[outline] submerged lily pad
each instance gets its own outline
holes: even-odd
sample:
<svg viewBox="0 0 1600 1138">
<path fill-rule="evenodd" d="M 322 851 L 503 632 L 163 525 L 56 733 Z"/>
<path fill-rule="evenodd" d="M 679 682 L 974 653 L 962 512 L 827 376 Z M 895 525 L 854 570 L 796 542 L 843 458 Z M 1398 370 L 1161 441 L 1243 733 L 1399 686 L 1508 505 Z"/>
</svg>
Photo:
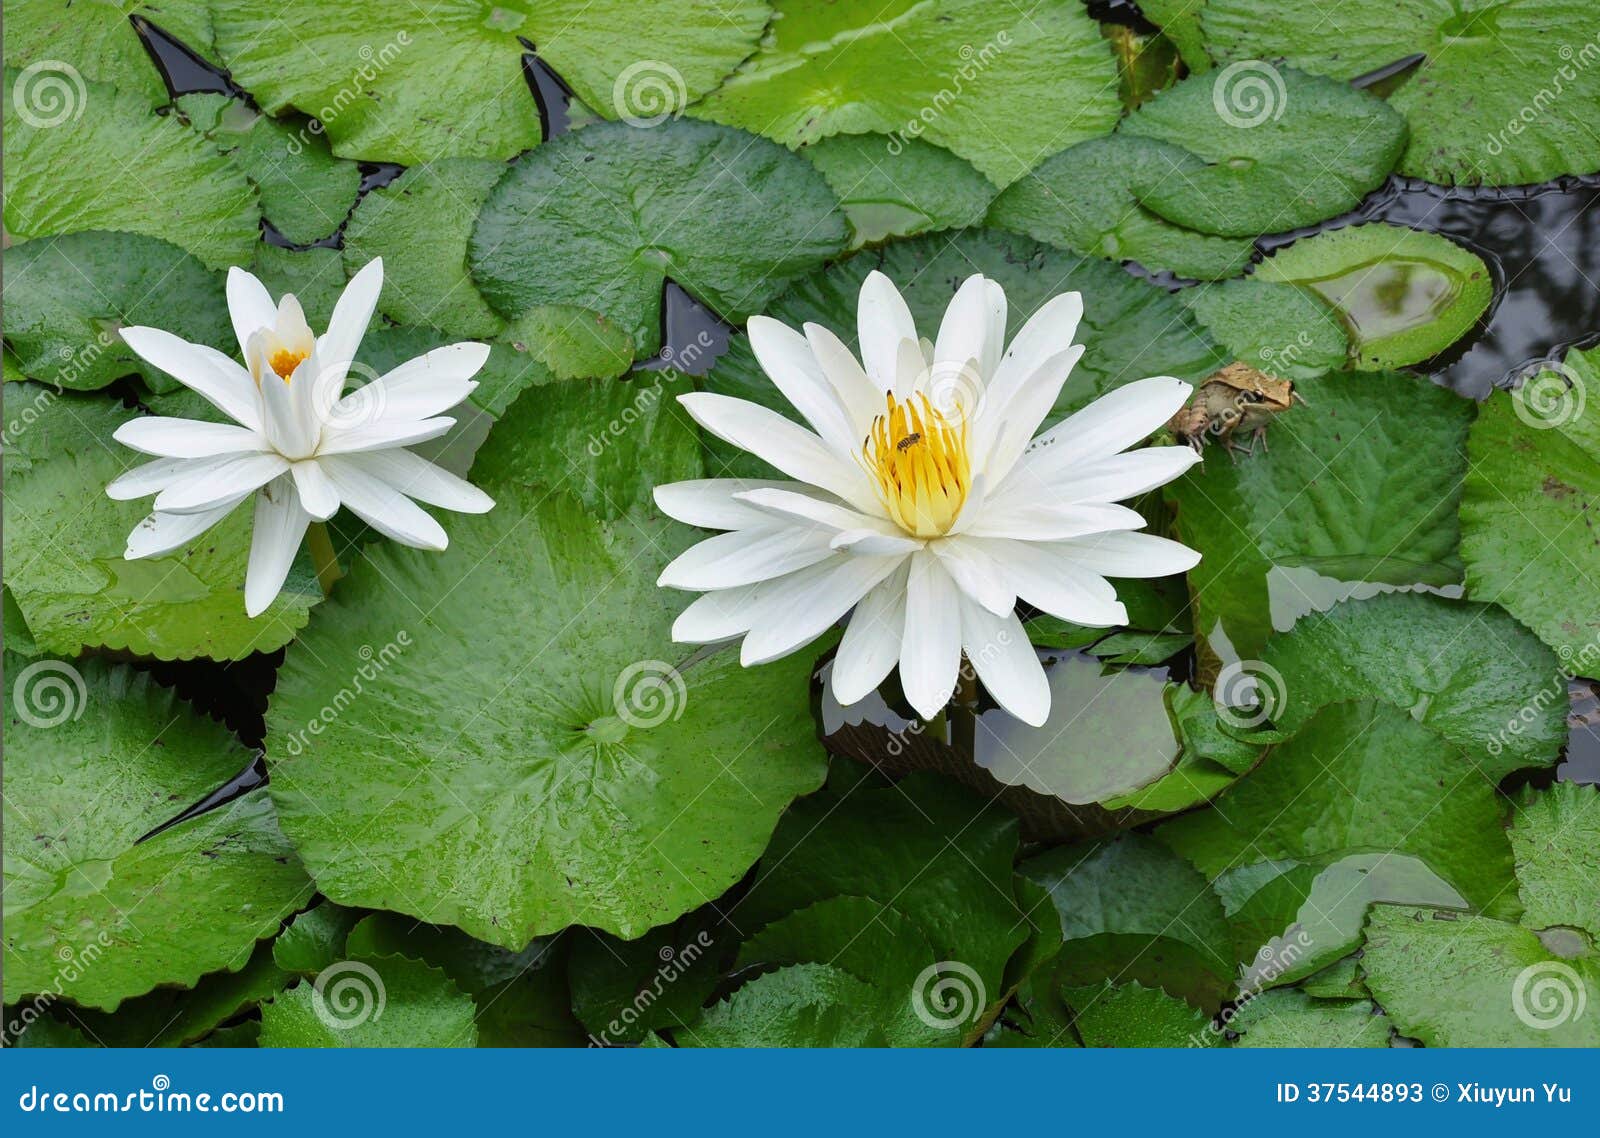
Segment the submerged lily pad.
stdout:
<svg viewBox="0 0 1600 1138">
<path fill-rule="evenodd" d="M 5 999 L 52 991 L 88 1007 L 109 1009 L 158 985 L 193 986 L 205 973 L 243 968 L 259 939 L 274 935 L 283 920 L 311 899 L 313 887 L 275 823 L 272 804 L 259 790 L 142 841 L 143 836 L 225 782 L 248 762 L 248 755 L 221 726 L 192 712 L 146 674 L 118 665 L 45 659 L 30 664 L 8 654 L 7 755 L 5 806 Z"/>
<path fill-rule="evenodd" d="M 823 174 L 840 201 L 853 230 L 855 247 L 925 232 L 979 225 L 998 189 L 967 162 L 948 151 L 916 139 L 901 141 L 874 134 L 833 136 L 805 147 L 801 152 Z"/>
<path fill-rule="evenodd" d="M 881 133 L 905 140 L 924 138 L 965 158 L 997 185 L 1005 186 L 1051 152 L 1110 131 L 1119 113 L 1116 64 L 1094 21 L 1078 3 L 1036 7 L 1025 20 L 984 0 L 949 0 L 934 7 L 914 0 L 895 0 L 883 7 L 774 0 L 775 21 L 756 54 L 692 110 L 695 115 L 760 133 L 794 148 L 836 134 Z"/>
<path fill-rule="evenodd" d="M 790 277 L 813 268 L 846 246 L 846 223 L 824 178 L 806 162 L 775 145 L 714 124 L 686 120 L 648 128 L 606 123 L 565 135 L 518 160 L 489 193 L 470 240 L 468 256 L 472 276 L 493 308 L 512 320 L 542 305 L 568 305 L 595 310 L 630 334 L 639 357 L 652 356 L 659 347 L 663 282 L 669 277 L 725 318 L 736 322 L 763 308 Z"/>
<path fill-rule="evenodd" d="M 1255 270 L 1254 279 L 1298 285 L 1316 294 L 1343 318 L 1350 340 L 1352 365 L 1363 371 L 1411 366 L 1439 354 L 1467 334 L 1485 314 L 1494 293 L 1488 269 L 1476 254 L 1439 235 L 1375 222 L 1322 232 L 1299 240 L 1266 260 Z"/>
<path fill-rule="evenodd" d="M 1077 250 L 1117 261 L 1132 261 L 1154 271 L 1168 270 L 1181 277 L 1212 280 L 1236 276 L 1249 264 L 1254 248 L 1252 240 L 1214 236 L 1175 225 L 1141 205 L 1133 191 L 1133 185 L 1156 185 L 1168 181 L 1189 189 L 1191 176 L 1207 169 L 1206 161 L 1179 146 L 1122 132 L 1082 142 L 1047 159 L 1005 190 L 994 202 L 988 222 L 1063 248 Z"/>
<path fill-rule="evenodd" d="M 1331 79 L 1257 61 L 1245 61 L 1219 71 L 1192 76 L 1144 103 L 1121 124 L 1119 131 L 1185 148 L 1209 164 L 1172 177 L 1159 170 L 1132 185 L 1140 203 L 1168 221 L 1199 232 L 1245 238 L 1307 226 L 1346 212 L 1385 180 L 1402 153 L 1406 137 L 1405 120 L 1377 97 Z"/>
<path fill-rule="evenodd" d="M 1600 350 L 1570 352 L 1559 369 L 1542 371 L 1511 393 L 1495 392 L 1483 407 L 1467 441 L 1471 460 L 1461 505 L 1462 553 L 1471 596 L 1502 605 L 1559 652 L 1563 666 L 1576 674 L 1593 675 L 1600 670 L 1600 592 L 1588 584 L 1600 577 L 1600 544 L 1592 525 L 1596 495 L 1600 493 Z"/>
<path fill-rule="evenodd" d="M 5 114 L 4 224 L 12 238 L 42 237 L 88 230 L 114 230 L 148 234 L 186 249 L 214 270 L 248 262 L 259 235 L 260 210 L 255 189 L 236 165 L 201 135 L 172 116 L 153 115 L 143 100 L 98 83 L 86 83 L 81 115 L 55 124 L 17 106 L 16 99 L 26 93 L 18 73 L 7 68 L 3 76 Z M 107 174 L 116 171 L 115 192 L 107 192 Z"/>
<path fill-rule="evenodd" d="M 1586 37 L 1595 15 L 1590 0 L 1474 0 L 1441 5 L 1430 0 L 1347 0 L 1339 5 L 1336 30 L 1323 9 L 1314 5 L 1286 5 L 1273 0 L 1207 0 L 1204 15 L 1205 42 L 1220 63 L 1253 58 L 1285 58 L 1297 67 L 1347 80 L 1420 52 L 1427 57 L 1388 100 L 1410 123 L 1410 141 L 1399 172 L 1439 183 L 1510 185 L 1542 182 L 1564 174 L 1584 174 L 1600 169 L 1600 140 L 1592 125 L 1600 115 L 1600 68 Z M 1558 29 L 1570 29 L 1575 42 L 1557 44 Z"/>
<path fill-rule="evenodd" d="M 1176 505 L 1180 540 L 1204 555 L 1189 575 L 1197 631 L 1224 660 L 1256 657 L 1270 632 L 1287 630 L 1298 615 L 1327 608 L 1342 597 L 1393 586 L 1445 586 L 1460 581 L 1456 508 L 1466 463 L 1463 447 L 1474 405 L 1428 382 L 1399 375 L 1335 374 L 1297 384 L 1306 401 L 1278 415 L 1265 430 L 1268 449 L 1239 460 L 1220 446 L 1208 447 L 1206 461 L 1167 488 Z"/>
</svg>

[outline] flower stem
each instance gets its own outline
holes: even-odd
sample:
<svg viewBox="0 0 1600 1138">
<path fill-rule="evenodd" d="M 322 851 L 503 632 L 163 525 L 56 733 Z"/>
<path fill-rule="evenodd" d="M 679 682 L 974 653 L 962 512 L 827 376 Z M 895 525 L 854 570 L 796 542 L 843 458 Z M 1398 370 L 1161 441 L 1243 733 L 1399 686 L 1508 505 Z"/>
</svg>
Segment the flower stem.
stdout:
<svg viewBox="0 0 1600 1138">
<path fill-rule="evenodd" d="M 978 685 L 975 669 L 963 653 L 958 673 L 957 685 L 947 709 L 946 716 L 949 727 L 949 741 L 951 746 L 964 757 L 976 760 L 976 733 L 979 703 Z"/>
<path fill-rule="evenodd" d="M 338 564 L 332 541 L 324 523 L 312 521 L 308 529 L 308 542 L 319 584 L 325 596 L 330 595 L 335 582 L 344 575 Z"/>
</svg>

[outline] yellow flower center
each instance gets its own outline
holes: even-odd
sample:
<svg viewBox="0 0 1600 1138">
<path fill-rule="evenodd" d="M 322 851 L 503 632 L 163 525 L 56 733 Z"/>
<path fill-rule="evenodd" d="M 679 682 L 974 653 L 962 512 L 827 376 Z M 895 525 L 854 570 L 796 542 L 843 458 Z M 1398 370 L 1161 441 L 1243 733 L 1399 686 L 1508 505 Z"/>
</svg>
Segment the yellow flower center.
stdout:
<svg viewBox="0 0 1600 1138">
<path fill-rule="evenodd" d="M 280 348 L 271 354 L 268 361 L 271 368 L 281 379 L 288 381 L 299 363 L 306 359 L 308 354 L 285 348 Z"/>
<path fill-rule="evenodd" d="M 862 451 L 864 463 L 891 518 L 911 536 L 926 539 L 944 535 L 958 517 L 970 487 L 970 467 L 966 421 L 954 422 L 930 402 L 926 395 L 919 394 L 902 403 L 889 393 L 886 412 L 875 419 Z"/>
</svg>

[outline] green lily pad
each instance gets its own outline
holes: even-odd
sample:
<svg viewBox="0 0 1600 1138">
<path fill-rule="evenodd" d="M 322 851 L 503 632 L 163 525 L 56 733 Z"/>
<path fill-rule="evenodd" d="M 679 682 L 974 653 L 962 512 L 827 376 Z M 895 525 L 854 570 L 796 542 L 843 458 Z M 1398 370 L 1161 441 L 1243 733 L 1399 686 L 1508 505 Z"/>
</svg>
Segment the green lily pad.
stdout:
<svg viewBox="0 0 1600 1138">
<path fill-rule="evenodd" d="M 1144 16 L 1159 27 L 1165 36 L 1177 46 L 1188 71 L 1203 74 L 1213 66 L 1204 41 L 1201 19 L 1205 9 L 1205 0 L 1140 0 L 1139 7 Z"/>
<path fill-rule="evenodd" d="M 25 661 L 8 656 L 7 757 L 5 808 L 5 999 L 54 991 L 84 1006 L 108 1010 L 159 985 L 194 986 L 207 972 L 243 968 L 258 940 L 276 934 L 282 921 L 308 901 L 314 888 L 276 824 L 266 794 L 254 792 L 140 842 L 145 835 L 233 776 L 249 757 L 221 726 L 192 712 L 144 673 L 96 662 Z"/>
<path fill-rule="evenodd" d="M 1243 1005 L 1229 1021 L 1228 1028 L 1240 1036 L 1234 1046 L 1249 1048 L 1380 1048 L 1389 1046 L 1391 1024 L 1387 1017 L 1368 1000 L 1319 1000 L 1295 989 L 1277 989 L 1261 993 Z"/>
<path fill-rule="evenodd" d="M 1440 235 L 1373 222 L 1319 233 L 1299 240 L 1265 260 L 1255 271 L 1253 279 L 1299 285 L 1318 295 L 1343 319 L 1350 342 L 1352 366 L 1360 370 L 1379 370 L 1416 365 L 1444 351 L 1474 328 L 1492 300 L 1493 284 L 1486 266 L 1478 256 Z"/>
<path fill-rule="evenodd" d="M 596 310 L 629 334 L 640 357 L 654 355 L 660 344 L 660 304 L 664 281 L 670 277 L 725 318 L 735 322 L 763 309 L 789 278 L 814 267 L 846 246 L 846 224 L 826 180 L 805 161 L 772 144 L 714 124 L 682 120 L 651 129 L 606 123 L 565 135 L 519 159 L 489 193 L 469 243 L 468 264 L 484 296 L 497 311 L 513 319 L 540 305 L 568 305 Z"/>
<path fill-rule="evenodd" d="M 575 938 L 567 967 L 572 1010 L 589 1033 L 589 1041 L 610 1046 L 642 1043 L 654 1032 L 666 1032 L 695 1023 L 721 980 L 721 967 L 739 933 L 708 905 L 626 942 L 603 932 Z"/>
<path fill-rule="evenodd" d="M 567 494 L 509 483 L 487 484 L 497 508 L 488 515 L 453 519 L 451 550 L 440 555 L 387 546 L 368 552 L 285 662 L 268 713 L 267 759 L 284 824 L 327 895 L 340 903 L 397 910 L 433 923 L 456 925 L 482 940 L 519 950 L 534 936 L 580 922 L 630 937 L 677 916 L 731 885 L 758 857 L 783 806 L 820 783 L 822 768 L 807 709 L 805 656 L 749 671 L 723 653 L 679 672 L 668 663 L 685 655 L 667 636 L 679 602 L 653 584 L 657 569 L 685 545 L 685 534 L 647 516 L 600 523 Z M 334 692 L 365 668 L 364 697 L 326 724 L 320 710 Z M 426 616 L 393 604 L 395 581 L 406 595 L 434 598 Z"/>
<path fill-rule="evenodd" d="M 1483 406 L 1467 442 L 1470 460 L 1461 505 L 1461 551 L 1471 596 L 1502 605 L 1560 653 L 1563 666 L 1577 674 L 1593 675 L 1600 667 L 1600 597 L 1583 583 L 1600 577 L 1600 545 L 1591 526 L 1593 496 L 1600 491 L 1600 399 L 1589 400 L 1585 393 L 1600 395 L 1600 350 L 1569 353 L 1560 370 L 1540 373 L 1509 395 L 1497 391 Z"/>
<path fill-rule="evenodd" d="M 33 382 L 7 382 L 4 387 L 4 474 L 9 480 L 58 455 L 109 446 L 110 434 L 128 418 L 128 411 L 117 401 L 104 396 L 67 393 Z M 8 320 L 16 320 L 15 311 L 11 310 Z M 10 519 L 12 506 L 6 510 Z"/>
<path fill-rule="evenodd" d="M 1160 169 L 1132 187 L 1141 204 L 1175 225 L 1222 236 L 1249 237 L 1307 226 L 1349 211 L 1385 180 L 1405 149 L 1406 121 L 1377 97 L 1331 79 L 1257 61 L 1243 61 L 1223 70 L 1192 76 L 1142 104 L 1118 128 L 1122 132 L 1183 147 L 1209 164 L 1174 177 Z"/>
<path fill-rule="evenodd" d="M 639 12 L 628 0 L 598 0 L 575 12 L 568 0 L 515 0 L 497 5 L 434 0 L 400 10 L 382 0 L 358 0 L 331 9 L 316 0 L 213 0 L 217 46 L 232 75 L 274 115 L 291 105 L 323 122 L 336 155 L 417 166 L 442 157 L 508 158 L 541 142 L 539 111 L 522 72 L 526 38 L 589 107 L 606 117 L 673 115 L 713 86 L 751 52 L 771 11 L 760 0 L 665 0 L 651 10 L 648 47 L 654 57 L 640 62 Z"/>
<path fill-rule="evenodd" d="M 74 656 L 86 648 L 120 649 L 132 654 L 168 660 L 200 657 L 229 660 L 284 646 L 307 621 L 311 608 L 323 599 L 307 555 L 302 553 L 278 598 L 254 620 L 246 616 L 243 597 L 253 519 L 247 503 L 185 547 L 160 557 L 128 562 L 123 556 L 128 535 L 148 513 L 148 503 L 108 499 L 104 490 L 112 480 L 141 461 L 141 456 L 113 441 L 106 430 L 8 480 L 4 540 L 7 585 L 39 646 L 48 652 Z"/>
<path fill-rule="evenodd" d="M 305 980 L 263 1005 L 259 1046 L 292 1048 L 473 1047 L 478 1044 L 474 1003 L 442 971 L 405 956 L 386 955 L 340 961 L 327 967 L 313 980 Z"/>
<path fill-rule="evenodd" d="M 352 273 L 377 256 L 384 259 L 384 281 L 378 307 L 386 315 L 400 324 L 426 324 L 459 337 L 486 338 L 500 334 L 505 322 L 488 305 L 469 276 L 466 262 L 467 246 L 476 217 L 493 186 L 508 169 L 505 163 L 490 159 L 441 159 L 409 169 L 393 182 L 366 195 L 357 206 L 345 230 L 344 253 L 347 270 Z"/>
<path fill-rule="evenodd" d="M 1230 937 L 1220 902 L 1204 877 L 1170 850 L 1145 835 L 1129 834 L 1091 846 L 1062 846 L 1024 862 L 1019 872 L 1047 890 L 1058 914 L 1064 946 L 1054 968 L 1065 983 L 1076 985 L 1133 981 L 1177 995 L 1201 1007 L 1213 1009 L 1232 993 L 1234 967 Z"/>
<path fill-rule="evenodd" d="M 1342 700 L 1379 699 L 1392 703 L 1473 757 L 1473 762 L 1492 781 L 1517 768 L 1553 765 L 1566 738 L 1564 681 L 1556 681 L 1556 656 L 1509 615 L 1494 606 L 1450 601 L 1426 595 L 1398 594 L 1346 602 L 1299 622 L 1289 634 L 1272 639 L 1264 656 L 1269 684 L 1273 687 L 1271 714 L 1279 727 L 1295 733 L 1324 705 Z"/>
<path fill-rule="evenodd" d="M 1205 462 L 1166 488 L 1177 509 L 1177 536 L 1204 556 L 1189 575 L 1197 630 L 1225 660 L 1256 657 L 1272 630 L 1286 631 L 1298 616 L 1323 609 L 1345 596 L 1390 586 L 1445 586 L 1460 581 L 1456 508 L 1466 464 L 1464 444 L 1474 405 L 1428 382 L 1397 375 L 1335 374 L 1296 385 L 1306 401 L 1276 416 L 1266 430 L 1267 450 L 1239 460 L 1220 446 L 1208 446 Z"/>
<path fill-rule="evenodd" d="M 966 161 L 947 150 L 916 139 L 901 141 L 874 134 L 833 136 L 808 145 L 799 152 L 819 170 L 838 197 L 853 230 L 852 247 L 876 243 L 892 238 L 980 224 L 998 189 Z"/>
<path fill-rule="evenodd" d="M 50 117 L 63 111 L 38 85 L 49 75 L 58 75 L 64 82 L 56 89 L 64 94 L 75 88 L 72 71 L 82 79 L 107 84 L 144 99 L 152 107 L 165 105 L 170 99 L 167 86 L 129 17 L 135 16 L 154 25 L 201 55 L 209 54 L 212 44 L 210 12 L 206 0 L 117 0 L 87 4 L 70 0 L 29 0 L 14 5 L 6 16 L 5 65 L 22 69 L 42 61 L 66 64 L 72 72 L 56 67 L 42 67 L 31 80 L 32 104 Z"/>
<path fill-rule="evenodd" d="M 880 133 L 906 141 L 923 138 L 964 158 L 997 185 L 1005 186 L 1050 153 L 1087 138 L 1109 132 L 1119 114 L 1116 63 L 1096 24 L 1078 4 L 1053 4 L 1036 9 L 1024 20 L 983 0 L 950 0 L 935 7 L 910 0 L 896 0 L 884 7 L 809 4 L 799 0 L 774 0 L 775 20 L 759 49 L 734 75 L 692 109 L 695 115 L 760 133 L 794 148 L 836 134 Z"/>
<path fill-rule="evenodd" d="M 854 350 L 857 332 L 857 301 L 861 282 L 874 268 L 887 274 L 902 292 L 922 334 L 933 335 L 959 282 L 975 272 L 984 274 L 1005 288 L 1008 302 L 1008 335 L 1014 335 L 1037 308 L 1061 292 L 1081 290 L 1086 310 L 1076 338 L 1087 347 L 1046 423 L 1053 422 L 1124 383 L 1162 373 L 1195 381 L 1227 362 L 1174 297 L 1101 261 L 1053 249 L 1026 238 L 987 230 L 968 230 L 952 235 L 931 235 L 868 250 L 803 280 L 764 311 L 796 329 L 809 320 L 826 326 Z M 738 337 L 704 382 L 706 389 L 748 399 L 794 417 L 796 413 L 757 364 L 746 338 Z M 745 477 L 771 477 L 770 471 L 752 458 L 716 440 L 706 440 L 717 469 Z"/>
<path fill-rule="evenodd" d="M 1119 985 L 1108 981 L 1103 984 L 1066 988 L 1061 995 L 1072 1010 L 1071 1023 L 1086 1047 L 1165 1048 L 1216 1046 L 1221 1040 L 1211 1028 L 1211 1017 L 1187 1002 L 1136 982 Z"/>
<path fill-rule="evenodd" d="M 1184 290 L 1179 296 L 1207 331 L 1237 359 L 1272 375 L 1293 380 L 1315 378 L 1345 366 L 1349 355 L 1349 339 L 1342 319 L 1327 303 L 1311 291 L 1291 285 L 1269 282 L 1256 276 Z"/>
<path fill-rule="evenodd" d="M 889 1041 L 882 1028 L 859 1011 L 876 1003 L 877 991 L 842 968 L 821 963 L 807 963 L 784 967 L 755 978 L 707 1010 L 698 1023 L 673 1035 L 679 1047 L 758 1048 L 829 1047 L 884 1047 Z"/>
<path fill-rule="evenodd" d="M 1369 987 L 1401 1034 L 1433 1047 L 1600 1047 L 1600 1017 L 1583 1012 L 1600 1000 L 1600 958 L 1591 949 L 1565 959 L 1552 954 L 1532 931 L 1499 920 L 1419 909 L 1380 906 L 1372 910 L 1362 964 Z"/>
<path fill-rule="evenodd" d="M 1595 787 L 1562 782 L 1542 792 L 1528 792 L 1516 812 L 1509 836 L 1516 859 L 1519 893 L 1525 909 L 1523 923 L 1530 928 L 1545 929 L 1559 926 L 1583 929 L 1594 936 L 1600 936 L 1600 810 L 1596 809 L 1600 793 Z"/>
<path fill-rule="evenodd" d="M 86 232 L 24 242 L 7 250 L 4 264 L 7 344 L 28 376 L 74 390 L 96 390 L 125 375 L 138 374 L 158 390 L 176 387 L 176 381 L 136 356 L 117 334 L 121 328 L 135 325 L 161 327 L 186 340 L 225 348 L 234 338 L 221 277 L 180 248 L 165 241 L 136 233 Z"/>
<path fill-rule="evenodd" d="M 180 245 L 213 270 L 248 262 L 259 235 L 260 210 L 255 189 L 235 165 L 202 136 L 173 117 L 152 114 L 143 99 L 97 83 L 86 83 L 82 114 L 52 126 L 14 101 L 23 91 L 18 72 L 4 71 L 4 127 L 6 142 L 4 225 L 13 238 L 42 237 L 89 230 L 114 230 L 141 233 Z M 115 172 L 116 193 L 107 192 L 108 172 Z M 173 185 L 185 187 L 183 194 L 173 194 Z"/>
<path fill-rule="evenodd" d="M 181 96 L 176 103 L 194 127 L 206 135 L 221 152 L 232 156 L 258 190 L 263 216 L 289 243 L 308 244 L 334 234 L 355 203 L 362 176 L 356 164 L 332 157 L 326 138 L 302 117 L 279 120 L 257 112 L 244 103 L 224 95 L 206 93 Z"/>
<path fill-rule="evenodd" d="M 235 972 L 223 971 L 205 976 L 191 989 L 163 988 L 123 1002 L 113 1014 L 63 1006 L 56 1011 L 99 1046 L 126 1048 L 190 1046 L 213 1037 L 222 1023 L 247 1013 L 283 989 L 292 977 L 274 964 L 272 944 L 262 943 L 242 968 Z"/>
<path fill-rule="evenodd" d="M 1439 183 L 1510 185 L 1543 182 L 1563 174 L 1584 174 L 1600 169 L 1600 142 L 1591 126 L 1600 114 L 1600 69 L 1580 30 L 1590 28 L 1594 11 L 1588 0 L 1468 0 L 1447 5 L 1425 0 L 1352 0 L 1339 6 L 1336 32 L 1317 6 L 1287 6 L 1268 0 L 1207 0 L 1204 15 L 1205 42 L 1219 63 L 1248 58 L 1285 58 L 1297 67 L 1347 80 L 1419 52 L 1427 58 L 1388 100 L 1409 121 L 1410 139 L 1399 172 Z M 1573 29 L 1574 43 L 1555 43 L 1555 29 Z"/>
<path fill-rule="evenodd" d="M 1141 205 L 1131 187 L 1167 181 L 1188 187 L 1190 177 L 1207 169 L 1207 162 L 1178 145 L 1120 133 L 1083 142 L 1052 156 L 1007 188 L 995 201 L 988 222 L 1067 249 L 1075 249 L 1116 261 L 1132 261 L 1154 271 L 1168 270 L 1183 278 L 1222 279 L 1238 275 L 1248 266 L 1255 247 L 1250 239 L 1220 237 L 1175 225 Z"/>
</svg>

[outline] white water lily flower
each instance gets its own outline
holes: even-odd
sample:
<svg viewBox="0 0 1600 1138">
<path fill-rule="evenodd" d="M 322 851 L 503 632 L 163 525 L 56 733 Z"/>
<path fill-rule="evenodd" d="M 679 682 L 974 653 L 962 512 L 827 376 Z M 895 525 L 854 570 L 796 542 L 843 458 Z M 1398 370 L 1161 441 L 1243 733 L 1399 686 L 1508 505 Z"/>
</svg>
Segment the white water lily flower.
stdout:
<svg viewBox="0 0 1600 1138">
<path fill-rule="evenodd" d="M 485 493 L 404 448 L 443 435 L 456 421 L 438 414 L 463 401 L 478 385 L 472 378 L 489 356 L 486 344 L 451 344 L 403 364 L 345 395 L 347 377 L 382 287 L 382 260 L 374 259 L 349 282 L 334 308 L 326 334 L 314 337 L 293 294 L 275 304 L 261 281 L 238 267 L 229 271 L 226 297 L 245 366 L 212 347 L 190 343 L 157 328 L 123 328 L 122 339 L 143 359 L 179 380 L 233 420 L 234 424 L 168 417 L 138 417 L 120 427 L 113 436 L 129 447 L 157 458 L 116 478 L 106 489 L 111 498 L 125 501 L 155 494 L 154 511 L 130 533 L 124 557 L 130 560 L 157 556 L 186 545 L 254 494 L 254 526 L 245 586 L 246 613 L 255 618 L 277 597 L 310 522 L 327 520 L 343 505 L 380 532 L 406 545 L 440 551 L 448 545 L 445 531 L 416 501 L 460 512 L 485 513 L 494 503 Z"/>
<path fill-rule="evenodd" d="M 1049 682 L 1014 610 L 1018 599 L 1072 623 L 1105 627 L 1126 624 L 1127 615 L 1106 577 L 1160 577 L 1188 570 L 1200 557 L 1182 544 L 1136 531 L 1146 524 L 1138 512 L 1115 503 L 1165 484 L 1200 458 L 1187 446 L 1156 447 L 1122 453 L 1160 427 L 1189 399 L 1191 385 L 1167 376 L 1128 383 L 1033 439 L 1083 349 L 1072 344 L 1083 309 L 1078 293 L 1059 295 L 1043 305 L 1006 347 L 1006 300 L 1001 286 L 978 275 L 966 279 L 949 306 L 934 343 L 919 339 L 907 304 L 887 277 L 874 271 L 862 285 L 859 303 L 860 362 L 832 331 L 810 323 L 799 333 L 770 318 L 752 317 L 747 328 L 755 358 L 812 430 L 756 404 L 712 392 L 679 397 L 698 424 L 798 481 L 697 480 L 658 487 L 654 498 L 665 513 L 691 525 L 728 531 L 694 545 L 663 570 L 661 586 L 705 592 L 677 618 L 672 635 L 681 642 L 708 643 L 742 636 L 741 659 L 746 666 L 772 661 L 806 645 L 854 608 L 833 665 L 832 682 L 838 701 L 848 706 L 874 690 L 897 664 L 906 698 L 923 718 L 935 716 L 954 691 L 963 652 L 994 699 L 1011 714 L 1037 727 L 1049 716 Z"/>
</svg>

